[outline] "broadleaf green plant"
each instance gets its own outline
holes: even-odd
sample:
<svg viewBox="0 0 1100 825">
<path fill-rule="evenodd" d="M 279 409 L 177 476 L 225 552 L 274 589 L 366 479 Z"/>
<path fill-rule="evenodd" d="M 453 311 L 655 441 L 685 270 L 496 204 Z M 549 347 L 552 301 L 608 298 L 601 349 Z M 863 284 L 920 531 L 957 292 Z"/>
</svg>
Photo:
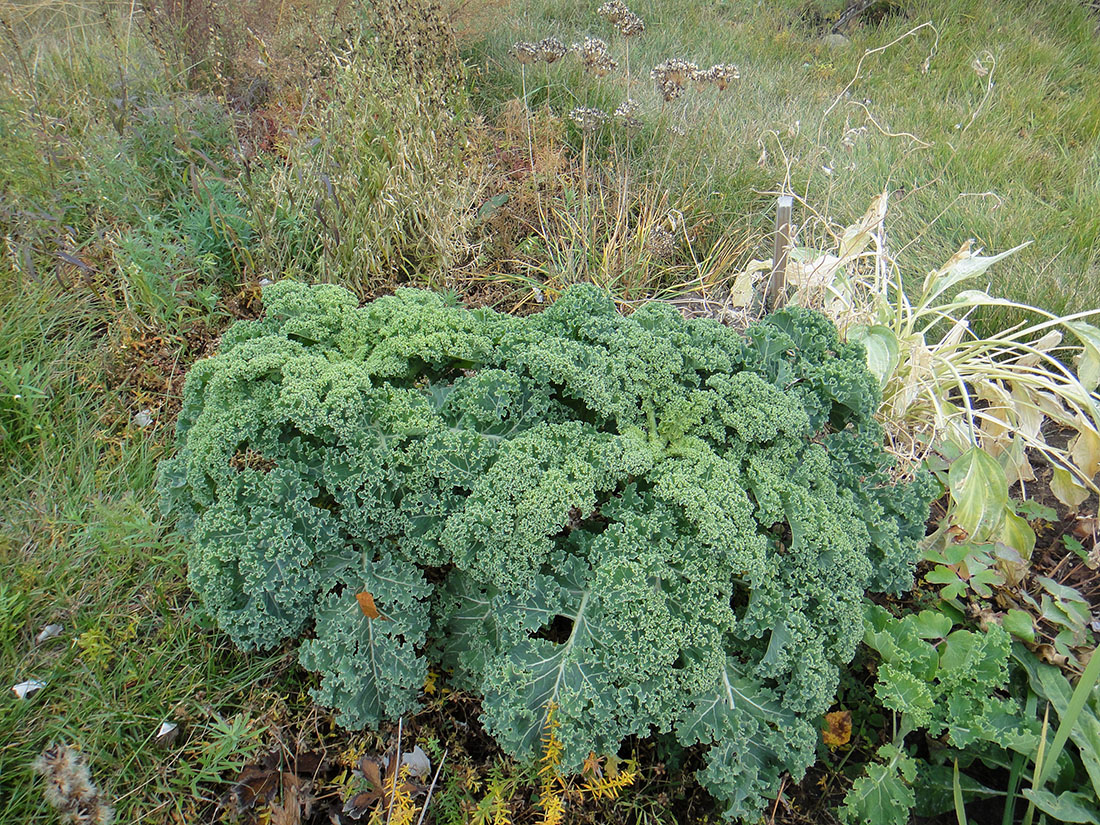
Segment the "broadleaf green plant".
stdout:
<svg viewBox="0 0 1100 825">
<path fill-rule="evenodd" d="M 907 822 L 916 798 L 913 786 L 919 772 L 928 768 L 905 751 L 905 739 L 917 730 L 932 738 L 941 738 L 953 748 L 979 750 L 984 746 L 1033 754 L 1037 741 L 1037 724 L 1007 693 L 1011 644 L 1009 633 L 993 623 L 985 632 L 954 628 L 955 619 L 944 613 L 929 609 L 895 618 L 884 608 L 867 602 L 865 609 L 865 643 L 879 655 L 875 693 L 882 706 L 898 715 L 895 737 L 878 752 L 883 762 L 871 762 L 850 789 L 839 812 L 843 822 L 873 825 Z M 958 814 L 962 807 L 962 787 L 956 763 L 952 784 L 951 804 Z"/>
<path fill-rule="evenodd" d="M 898 483 L 874 414 L 881 398 L 861 345 L 843 343 L 826 317 L 799 307 L 775 313 L 740 334 L 709 319 L 685 320 L 670 304 L 650 303 L 623 318 L 609 296 L 592 286 L 574 286 L 543 313 L 525 318 L 457 307 L 431 293 L 406 289 L 362 307 L 342 288 L 283 282 L 265 288 L 266 317 L 237 323 L 224 335 L 219 354 L 193 366 L 178 423 L 179 451 L 161 466 L 163 507 L 188 537 L 191 584 L 221 628 L 243 649 L 270 648 L 303 637 L 299 660 L 321 677 L 314 696 L 353 728 L 411 711 L 430 663 L 451 670 L 456 687 L 482 695 L 485 726 L 507 752 L 522 759 L 536 756 L 552 707 L 563 772 L 576 769 L 590 752 L 612 752 L 628 736 L 671 732 L 682 746 L 706 746 L 702 780 L 733 818 L 755 818 L 787 772 L 800 777 L 815 755 L 817 724 L 862 636 L 862 604 L 866 590 L 899 592 L 909 588 L 935 483 L 927 473 Z"/>
</svg>

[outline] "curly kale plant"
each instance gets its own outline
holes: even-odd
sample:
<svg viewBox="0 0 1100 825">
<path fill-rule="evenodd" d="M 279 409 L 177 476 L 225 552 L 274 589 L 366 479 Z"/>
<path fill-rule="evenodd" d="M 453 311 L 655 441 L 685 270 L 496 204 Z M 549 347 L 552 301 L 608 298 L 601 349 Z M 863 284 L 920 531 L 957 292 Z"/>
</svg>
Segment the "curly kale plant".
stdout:
<svg viewBox="0 0 1100 825">
<path fill-rule="evenodd" d="M 844 344 L 824 317 L 802 309 L 781 310 L 740 335 L 710 320 L 685 320 L 669 306 L 653 302 L 624 318 L 600 290 L 578 285 L 540 315 L 524 318 L 455 307 L 431 293 L 407 290 L 362 307 L 343 289 L 283 282 L 265 289 L 266 318 L 239 322 L 225 334 L 219 355 L 194 365 L 179 422 L 180 451 L 161 468 L 164 505 L 189 539 L 191 583 L 220 627 L 243 649 L 270 648 L 300 637 L 302 665 L 321 674 L 316 700 L 334 707 L 347 727 L 368 726 L 413 710 L 429 665 L 443 665 L 459 686 L 483 695 L 484 723 L 505 749 L 520 758 L 537 752 L 550 704 L 557 708 L 564 770 L 578 765 L 589 752 L 612 752 L 626 736 L 672 732 L 683 746 L 709 746 L 703 781 L 735 817 L 755 816 L 786 770 L 799 777 L 814 758 L 818 722 L 863 634 L 864 592 L 907 589 L 932 490 L 927 479 L 895 485 L 873 416 L 879 393 L 858 345 Z"/>
</svg>

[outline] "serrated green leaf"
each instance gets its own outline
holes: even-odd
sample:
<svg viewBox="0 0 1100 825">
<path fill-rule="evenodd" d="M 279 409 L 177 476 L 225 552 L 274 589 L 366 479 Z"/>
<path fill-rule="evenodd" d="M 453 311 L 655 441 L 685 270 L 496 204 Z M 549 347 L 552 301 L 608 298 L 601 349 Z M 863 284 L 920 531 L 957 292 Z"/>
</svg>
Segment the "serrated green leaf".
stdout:
<svg viewBox="0 0 1100 825">
<path fill-rule="evenodd" d="M 315 638 L 304 642 L 298 653 L 303 667 L 322 673 L 320 687 L 312 693 L 320 704 L 337 708 L 340 724 L 352 729 L 375 726 L 383 719 L 399 717 L 413 708 L 427 673 L 427 660 L 417 652 L 425 643 L 428 626 L 428 596 L 432 589 L 416 566 L 385 556 L 375 562 L 366 557 L 358 569 L 347 571 L 344 588 L 325 597 L 317 610 Z M 377 607 L 378 619 L 365 614 L 355 594 L 366 592 Z"/>
<path fill-rule="evenodd" d="M 876 695 L 885 707 L 896 712 L 910 714 L 914 724 L 921 725 L 926 723 L 933 705 L 933 696 L 927 682 L 900 668 L 889 664 L 882 664 L 879 669 L 876 685 Z"/>
<path fill-rule="evenodd" d="M 838 812 L 842 821 L 851 825 L 907 825 L 910 812 L 916 801 L 912 783 L 916 776 L 915 760 L 893 746 L 887 745 L 879 749 L 879 756 L 888 760 L 885 764 L 875 762 L 867 764 L 866 775 L 857 779 L 845 797 L 843 806 Z"/>
</svg>

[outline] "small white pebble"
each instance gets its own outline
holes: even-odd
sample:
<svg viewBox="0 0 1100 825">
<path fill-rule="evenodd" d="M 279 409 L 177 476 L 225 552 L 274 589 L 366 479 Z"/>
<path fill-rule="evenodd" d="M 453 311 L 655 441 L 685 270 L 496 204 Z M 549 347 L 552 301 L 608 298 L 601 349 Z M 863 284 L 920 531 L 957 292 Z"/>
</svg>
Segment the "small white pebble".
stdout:
<svg viewBox="0 0 1100 825">
<path fill-rule="evenodd" d="M 143 428 L 148 426 L 153 423 L 152 409 L 146 408 L 134 415 L 133 420 L 136 425 Z"/>
<path fill-rule="evenodd" d="M 40 632 L 35 638 L 36 644 L 41 644 L 49 639 L 59 636 L 63 630 L 63 626 L 59 624 L 49 624 L 44 626 Z"/>
<path fill-rule="evenodd" d="M 259 280 L 259 284 L 262 288 L 270 285 L 274 282 L 266 277 Z"/>
<path fill-rule="evenodd" d="M 410 773 L 413 777 L 422 778 L 430 774 L 431 768 L 431 764 L 429 758 L 420 746 L 417 744 L 411 752 L 406 752 L 402 754 L 402 764 L 407 765 Z"/>
<path fill-rule="evenodd" d="M 171 745 L 178 734 L 179 727 L 177 723 L 173 722 L 165 721 L 160 726 L 154 740 L 155 744 L 166 747 Z"/>
<path fill-rule="evenodd" d="M 42 689 L 46 686 L 46 683 L 36 680 L 29 680 L 14 685 L 11 689 L 20 700 L 25 699 Z"/>
</svg>

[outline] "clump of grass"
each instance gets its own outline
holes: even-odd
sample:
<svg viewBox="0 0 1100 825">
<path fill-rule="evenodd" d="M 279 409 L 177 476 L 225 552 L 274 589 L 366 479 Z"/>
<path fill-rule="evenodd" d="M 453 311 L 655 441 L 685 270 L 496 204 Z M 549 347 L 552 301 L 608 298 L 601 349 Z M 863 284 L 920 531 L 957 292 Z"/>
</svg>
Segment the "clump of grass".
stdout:
<svg viewBox="0 0 1100 825">
<path fill-rule="evenodd" d="M 454 85 L 448 62 L 426 56 L 422 29 L 410 23 L 403 28 L 391 19 L 389 26 L 412 44 L 369 39 L 355 42 L 333 54 L 333 85 L 323 106 L 302 130 L 306 138 L 290 148 L 287 159 L 254 177 L 252 211 L 257 217 L 263 269 L 302 278 L 340 281 L 366 295 L 408 282 L 440 287 L 446 285 L 453 269 L 474 256 L 476 207 L 482 185 L 480 159 L 468 150 L 471 126 L 463 120 L 461 95 Z"/>
<path fill-rule="evenodd" d="M 529 174 L 520 186 L 507 182 L 506 206 L 526 228 L 527 238 L 518 244 L 518 256 L 501 268 L 500 262 L 481 261 L 482 270 L 528 288 L 537 301 L 580 279 L 607 286 L 626 302 L 693 289 L 701 293 L 720 289 L 732 262 L 730 251 L 741 248 L 744 232 L 717 228 L 718 222 L 706 214 L 709 196 L 674 163 L 651 168 L 642 160 L 656 139 L 675 143 L 677 114 L 643 101 L 630 73 L 630 41 L 644 42 L 653 28 L 623 2 L 610 2 L 590 10 L 613 26 L 611 42 L 587 33 L 568 50 L 575 57 L 558 62 L 561 42 L 557 35 L 513 43 L 508 54 L 519 65 Z M 738 71 L 730 64 L 718 64 L 706 71 L 685 60 L 672 59 L 654 69 L 654 79 L 667 88 L 669 100 L 683 95 L 685 89 L 728 88 Z M 572 158 L 569 170 L 543 170 L 537 160 L 562 154 L 545 143 L 559 140 Z M 539 62 L 546 64 L 544 88 L 528 89 Z M 520 213 L 524 189 L 534 194 L 534 214 Z M 558 108 L 559 90 L 571 90 L 572 105 Z M 555 131 L 540 125 L 547 120 L 560 124 Z M 533 105 L 545 92 L 546 105 Z"/>
<path fill-rule="evenodd" d="M 774 193 L 789 189 L 830 215 L 857 216 L 886 183 L 893 193 L 895 233 L 918 241 L 902 252 L 904 270 L 927 273 L 951 255 L 970 234 L 985 248 L 1008 248 L 1029 237 L 1037 242 L 990 275 L 996 293 L 1062 314 L 1083 303 L 1100 288 L 1100 180 L 1094 148 L 1100 133 L 1100 114 L 1088 102 L 1100 93 L 1100 43 L 1095 36 L 1095 17 L 1077 3 L 1057 8 L 1039 3 L 1020 9 L 968 0 L 952 0 L 932 17 L 917 4 L 900 4 L 895 14 L 859 17 L 846 27 L 847 45 L 824 40 L 843 4 L 794 1 L 762 5 L 744 0 L 715 4 L 654 0 L 644 7 L 646 33 L 625 43 L 610 20 L 593 16 L 594 5 L 512 4 L 469 50 L 486 55 L 487 75 L 478 103 L 488 112 L 499 112 L 503 102 L 522 94 L 516 72 L 506 53 L 511 43 L 550 30 L 562 37 L 592 36 L 606 39 L 611 57 L 624 65 L 628 47 L 633 76 L 674 56 L 705 67 L 733 63 L 742 76 L 719 95 L 716 87 L 699 93 L 688 80 L 684 95 L 666 104 L 657 86 L 618 74 L 597 79 L 566 60 L 527 94 L 563 114 L 579 104 L 611 111 L 627 96 L 639 102 L 643 125 L 629 150 L 636 180 L 648 174 L 706 196 L 720 221 L 752 234 L 757 256 L 767 247 Z M 1004 325 L 1010 314 L 993 312 L 988 323 Z M 668 185 L 675 203 L 678 188 Z"/>
</svg>

